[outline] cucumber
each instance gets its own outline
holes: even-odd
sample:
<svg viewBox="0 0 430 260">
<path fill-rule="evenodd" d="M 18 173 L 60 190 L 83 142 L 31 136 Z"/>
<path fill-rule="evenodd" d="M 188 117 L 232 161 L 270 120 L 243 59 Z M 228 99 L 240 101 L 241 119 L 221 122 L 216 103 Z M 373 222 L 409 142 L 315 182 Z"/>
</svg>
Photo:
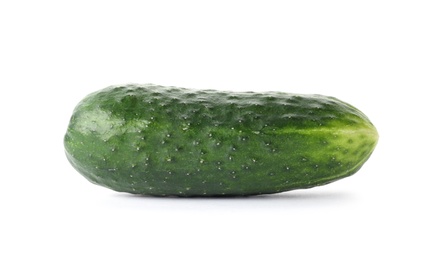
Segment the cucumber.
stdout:
<svg viewBox="0 0 430 260">
<path fill-rule="evenodd" d="M 210 90 L 196 90 L 147 84 L 141 85 L 130 84 L 111 86 L 88 95 L 75 108 L 64 138 L 66 156 L 74 168 L 91 182 L 121 192 L 161 196 L 242 196 L 275 193 L 324 185 L 351 175 L 358 171 L 373 152 L 378 140 L 377 130 L 364 114 L 352 106 L 335 98 L 319 95 L 303 95 L 278 92 L 234 92 Z"/>
</svg>

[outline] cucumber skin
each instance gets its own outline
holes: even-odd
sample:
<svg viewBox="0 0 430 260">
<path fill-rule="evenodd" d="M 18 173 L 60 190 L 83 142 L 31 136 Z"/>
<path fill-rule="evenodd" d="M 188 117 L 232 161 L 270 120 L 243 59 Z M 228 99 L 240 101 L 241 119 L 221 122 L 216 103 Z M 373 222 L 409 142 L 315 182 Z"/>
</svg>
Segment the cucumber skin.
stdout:
<svg viewBox="0 0 430 260">
<path fill-rule="evenodd" d="M 300 95 L 277 92 L 256 93 L 252 92 L 233 92 L 209 90 L 195 90 L 173 87 L 166 87 L 149 84 L 141 85 L 130 84 L 109 87 L 88 95 L 76 107 L 71 118 L 64 140 L 66 155 L 73 167 L 91 182 L 121 192 L 159 196 L 242 196 L 274 193 L 323 185 L 351 175 L 358 171 L 374 150 L 379 136 L 376 129 L 364 114 L 350 105 L 332 97 L 317 95 Z"/>
</svg>

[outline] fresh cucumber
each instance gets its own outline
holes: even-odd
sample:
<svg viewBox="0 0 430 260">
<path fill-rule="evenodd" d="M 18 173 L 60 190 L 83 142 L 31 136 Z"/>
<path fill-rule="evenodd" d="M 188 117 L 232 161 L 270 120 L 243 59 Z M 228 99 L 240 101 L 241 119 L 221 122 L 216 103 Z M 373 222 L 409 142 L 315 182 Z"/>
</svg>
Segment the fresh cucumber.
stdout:
<svg viewBox="0 0 430 260">
<path fill-rule="evenodd" d="M 129 84 L 109 87 L 88 95 L 76 107 L 70 120 L 64 142 L 67 157 L 73 167 L 90 181 L 117 191 L 158 196 L 238 196 L 274 193 L 323 185 L 351 175 L 359 170 L 372 153 L 377 143 L 378 133 L 367 117 L 356 108 L 335 98 L 319 95 L 302 95 L 277 92 L 233 92 L 209 90 L 196 90 L 173 87 L 167 87 L 150 84 L 138 85 Z"/>
</svg>

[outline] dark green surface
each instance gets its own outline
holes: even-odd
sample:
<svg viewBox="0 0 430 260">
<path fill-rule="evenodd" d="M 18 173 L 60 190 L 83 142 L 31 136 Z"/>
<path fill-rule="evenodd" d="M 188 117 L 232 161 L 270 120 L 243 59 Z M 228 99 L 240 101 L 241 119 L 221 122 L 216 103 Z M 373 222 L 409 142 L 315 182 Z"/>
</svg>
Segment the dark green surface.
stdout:
<svg viewBox="0 0 430 260">
<path fill-rule="evenodd" d="M 90 181 L 117 191 L 162 196 L 229 196 L 273 193 L 322 185 L 351 175 L 359 169 L 372 153 L 378 138 L 377 131 L 364 114 L 355 108 L 334 98 L 318 95 L 299 95 L 275 92 L 258 93 L 246 92 L 239 93 L 208 90 L 194 90 L 148 84 L 112 86 L 89 95 L 75 107 L 64 141 L 67 157 L 73 166 Z"/>
</svg>

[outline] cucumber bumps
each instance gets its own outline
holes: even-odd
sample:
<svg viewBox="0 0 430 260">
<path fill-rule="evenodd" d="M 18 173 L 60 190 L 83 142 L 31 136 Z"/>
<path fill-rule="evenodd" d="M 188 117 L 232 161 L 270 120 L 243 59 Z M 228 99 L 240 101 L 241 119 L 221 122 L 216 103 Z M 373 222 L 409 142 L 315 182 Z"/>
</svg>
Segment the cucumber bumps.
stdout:
<svg viewBox="0 0 430 260">
<path fill-rule="evenodd" d="M 146 84 L 112 86 L 90 94 L 79 103 L 73 112 L 64 140 L 66 155 L 73 167 L 90 181 L 117 191 L 158 196 L 241 196 L 274 193 L 323 185 L 351 175 L 358 171 L 374 150 L 378 139 L 378 133 L 367 117 L 354 107 L 335 98 L 318 95 L 302 95 L 273 92 L 258 93 L 250 92 L 232 92 L 208 90 L 195 90 Z"/>
</svg>

